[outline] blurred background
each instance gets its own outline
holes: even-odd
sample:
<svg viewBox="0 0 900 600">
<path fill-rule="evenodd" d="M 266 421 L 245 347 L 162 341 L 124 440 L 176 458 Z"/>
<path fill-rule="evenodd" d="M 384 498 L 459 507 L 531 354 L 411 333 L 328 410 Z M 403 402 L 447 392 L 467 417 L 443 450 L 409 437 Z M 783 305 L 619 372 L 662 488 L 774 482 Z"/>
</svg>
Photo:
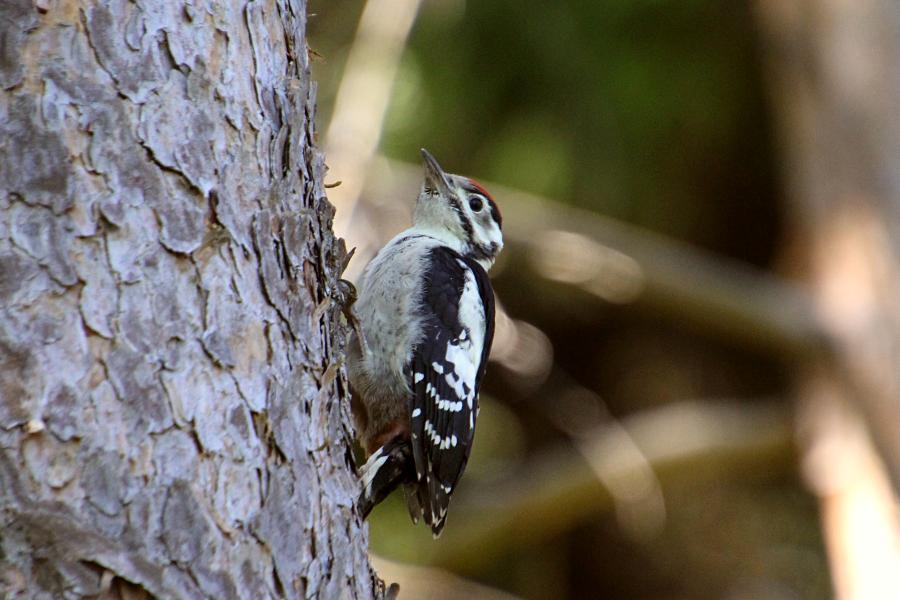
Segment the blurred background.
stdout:
<svg viewBox="0 0 900 600">
<path fill-rule="evenodd" d="M 384 242 L 406 226 L 422 177 L 418 148 L 427 147 L 448 171 L 474 176 L 490 190 L 503 212 L 506 248 L 492 274 L 500 308 L 474 451 L 440 540 L 410 524 L 401 493 L 389 498 L 370 518 L 371 547 L 382 578 L 401 583 L 401 598 L 900 598 L 900 549 L 896 493 L 900 479 L 900 234 L 900 7 L 892 0 L 605 0 L 549 3 L 530 0 L 310 0 L 309 31 L 314 77 L 319 83 L 319 141 L 327 153 L 329 197 L 337 207 L 336 231 L 358 249 L 346 275 L 353 280 Z"/>
</svg>

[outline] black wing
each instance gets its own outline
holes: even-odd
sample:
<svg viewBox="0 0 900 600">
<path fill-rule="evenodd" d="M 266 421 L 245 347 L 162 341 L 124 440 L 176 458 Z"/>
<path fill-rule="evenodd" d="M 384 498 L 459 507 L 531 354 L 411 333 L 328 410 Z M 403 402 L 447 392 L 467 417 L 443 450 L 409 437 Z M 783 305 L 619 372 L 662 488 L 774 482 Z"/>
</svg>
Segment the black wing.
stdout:
<svg viewBox="0 0 900 600">
<path fill-rule="evenodd" d="M 478 394 L 493 337 L 494 317 L 494 297 L 490 282 L 484 269 L 475 261 L 466 259 L 451 249 L 439 247 L 431 251 L 426 272 L 422 310 L 424 337 L 414 350 L 412 364 L 411 441 L 418 483 L 418 497 L 426 522 L 430 524 L 435 535 L 439 534 L 443 526 L 451 494 L 465 467 L 471 450 L 478 407 Z"/>
</svg>

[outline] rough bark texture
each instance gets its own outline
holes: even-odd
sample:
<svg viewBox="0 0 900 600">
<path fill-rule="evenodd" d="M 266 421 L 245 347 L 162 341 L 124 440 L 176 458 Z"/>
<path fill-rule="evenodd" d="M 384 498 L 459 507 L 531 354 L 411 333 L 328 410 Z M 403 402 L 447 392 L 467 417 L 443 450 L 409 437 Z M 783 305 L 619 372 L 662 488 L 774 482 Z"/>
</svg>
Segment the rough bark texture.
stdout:
<svg viewBox="0 0 900 600">
<path fill-rule="evenodd" d="M 346 249 L 331 233 L 332 210 L 322 189 L 323 158 L 313 147 L 314 88 L 308 76 L 304 0 L 272 0 L 255 2 L 4 0 L 0 4 L 0 533 L 0 596 L 73 597 L 142 590 L 165 598 L 370 597 L 375 593 L 367 556 L 367 535 L 352 507 L 357 488 L 351 469 L 349 412 L 346 400 L 339 278 Z"/>
</svg>

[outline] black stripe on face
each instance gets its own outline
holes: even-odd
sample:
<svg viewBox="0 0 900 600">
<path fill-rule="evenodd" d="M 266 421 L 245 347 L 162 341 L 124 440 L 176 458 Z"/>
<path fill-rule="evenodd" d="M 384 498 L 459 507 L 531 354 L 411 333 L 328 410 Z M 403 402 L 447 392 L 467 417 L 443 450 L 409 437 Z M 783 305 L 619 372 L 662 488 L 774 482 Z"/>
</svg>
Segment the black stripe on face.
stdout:
<svg viewBox="0 0 900 600">
<path fill-rule="evenodd" d="M 450 196 L 448 200 L 451 207 L 456 213 L 460 224 L 466 236 L 466 240 L 469 245 L 472 245 L 474 238 L 473 225 L 465 213 L 460 204 L 459 199 L 455 196 Z"/>
</svg>

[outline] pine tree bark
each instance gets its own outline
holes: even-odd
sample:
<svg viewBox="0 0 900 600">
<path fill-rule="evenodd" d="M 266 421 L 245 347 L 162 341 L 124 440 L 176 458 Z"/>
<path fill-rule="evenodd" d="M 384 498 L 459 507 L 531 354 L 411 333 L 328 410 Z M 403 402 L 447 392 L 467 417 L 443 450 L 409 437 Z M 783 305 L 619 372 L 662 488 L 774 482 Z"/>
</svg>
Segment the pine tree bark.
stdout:
<svg viewBox="0 0 900 600">
<path fill-rule="evenodd" d="M 346 330 L 340 319 L 344 243 L 331 234 L 332 209 L 323 190 L 324 161 L 314 146 L 315 87 L 309 78 L 304 0 L 159 2 L 140 0 L 3 0 L 0 9 L 0 597 L 71 597 L 147 595 L 166 598 L 369 597 L 378 594 L 367 557 L 368 536 L 355 512 L 347 389 L 342 362 Z"/>
</svg>

